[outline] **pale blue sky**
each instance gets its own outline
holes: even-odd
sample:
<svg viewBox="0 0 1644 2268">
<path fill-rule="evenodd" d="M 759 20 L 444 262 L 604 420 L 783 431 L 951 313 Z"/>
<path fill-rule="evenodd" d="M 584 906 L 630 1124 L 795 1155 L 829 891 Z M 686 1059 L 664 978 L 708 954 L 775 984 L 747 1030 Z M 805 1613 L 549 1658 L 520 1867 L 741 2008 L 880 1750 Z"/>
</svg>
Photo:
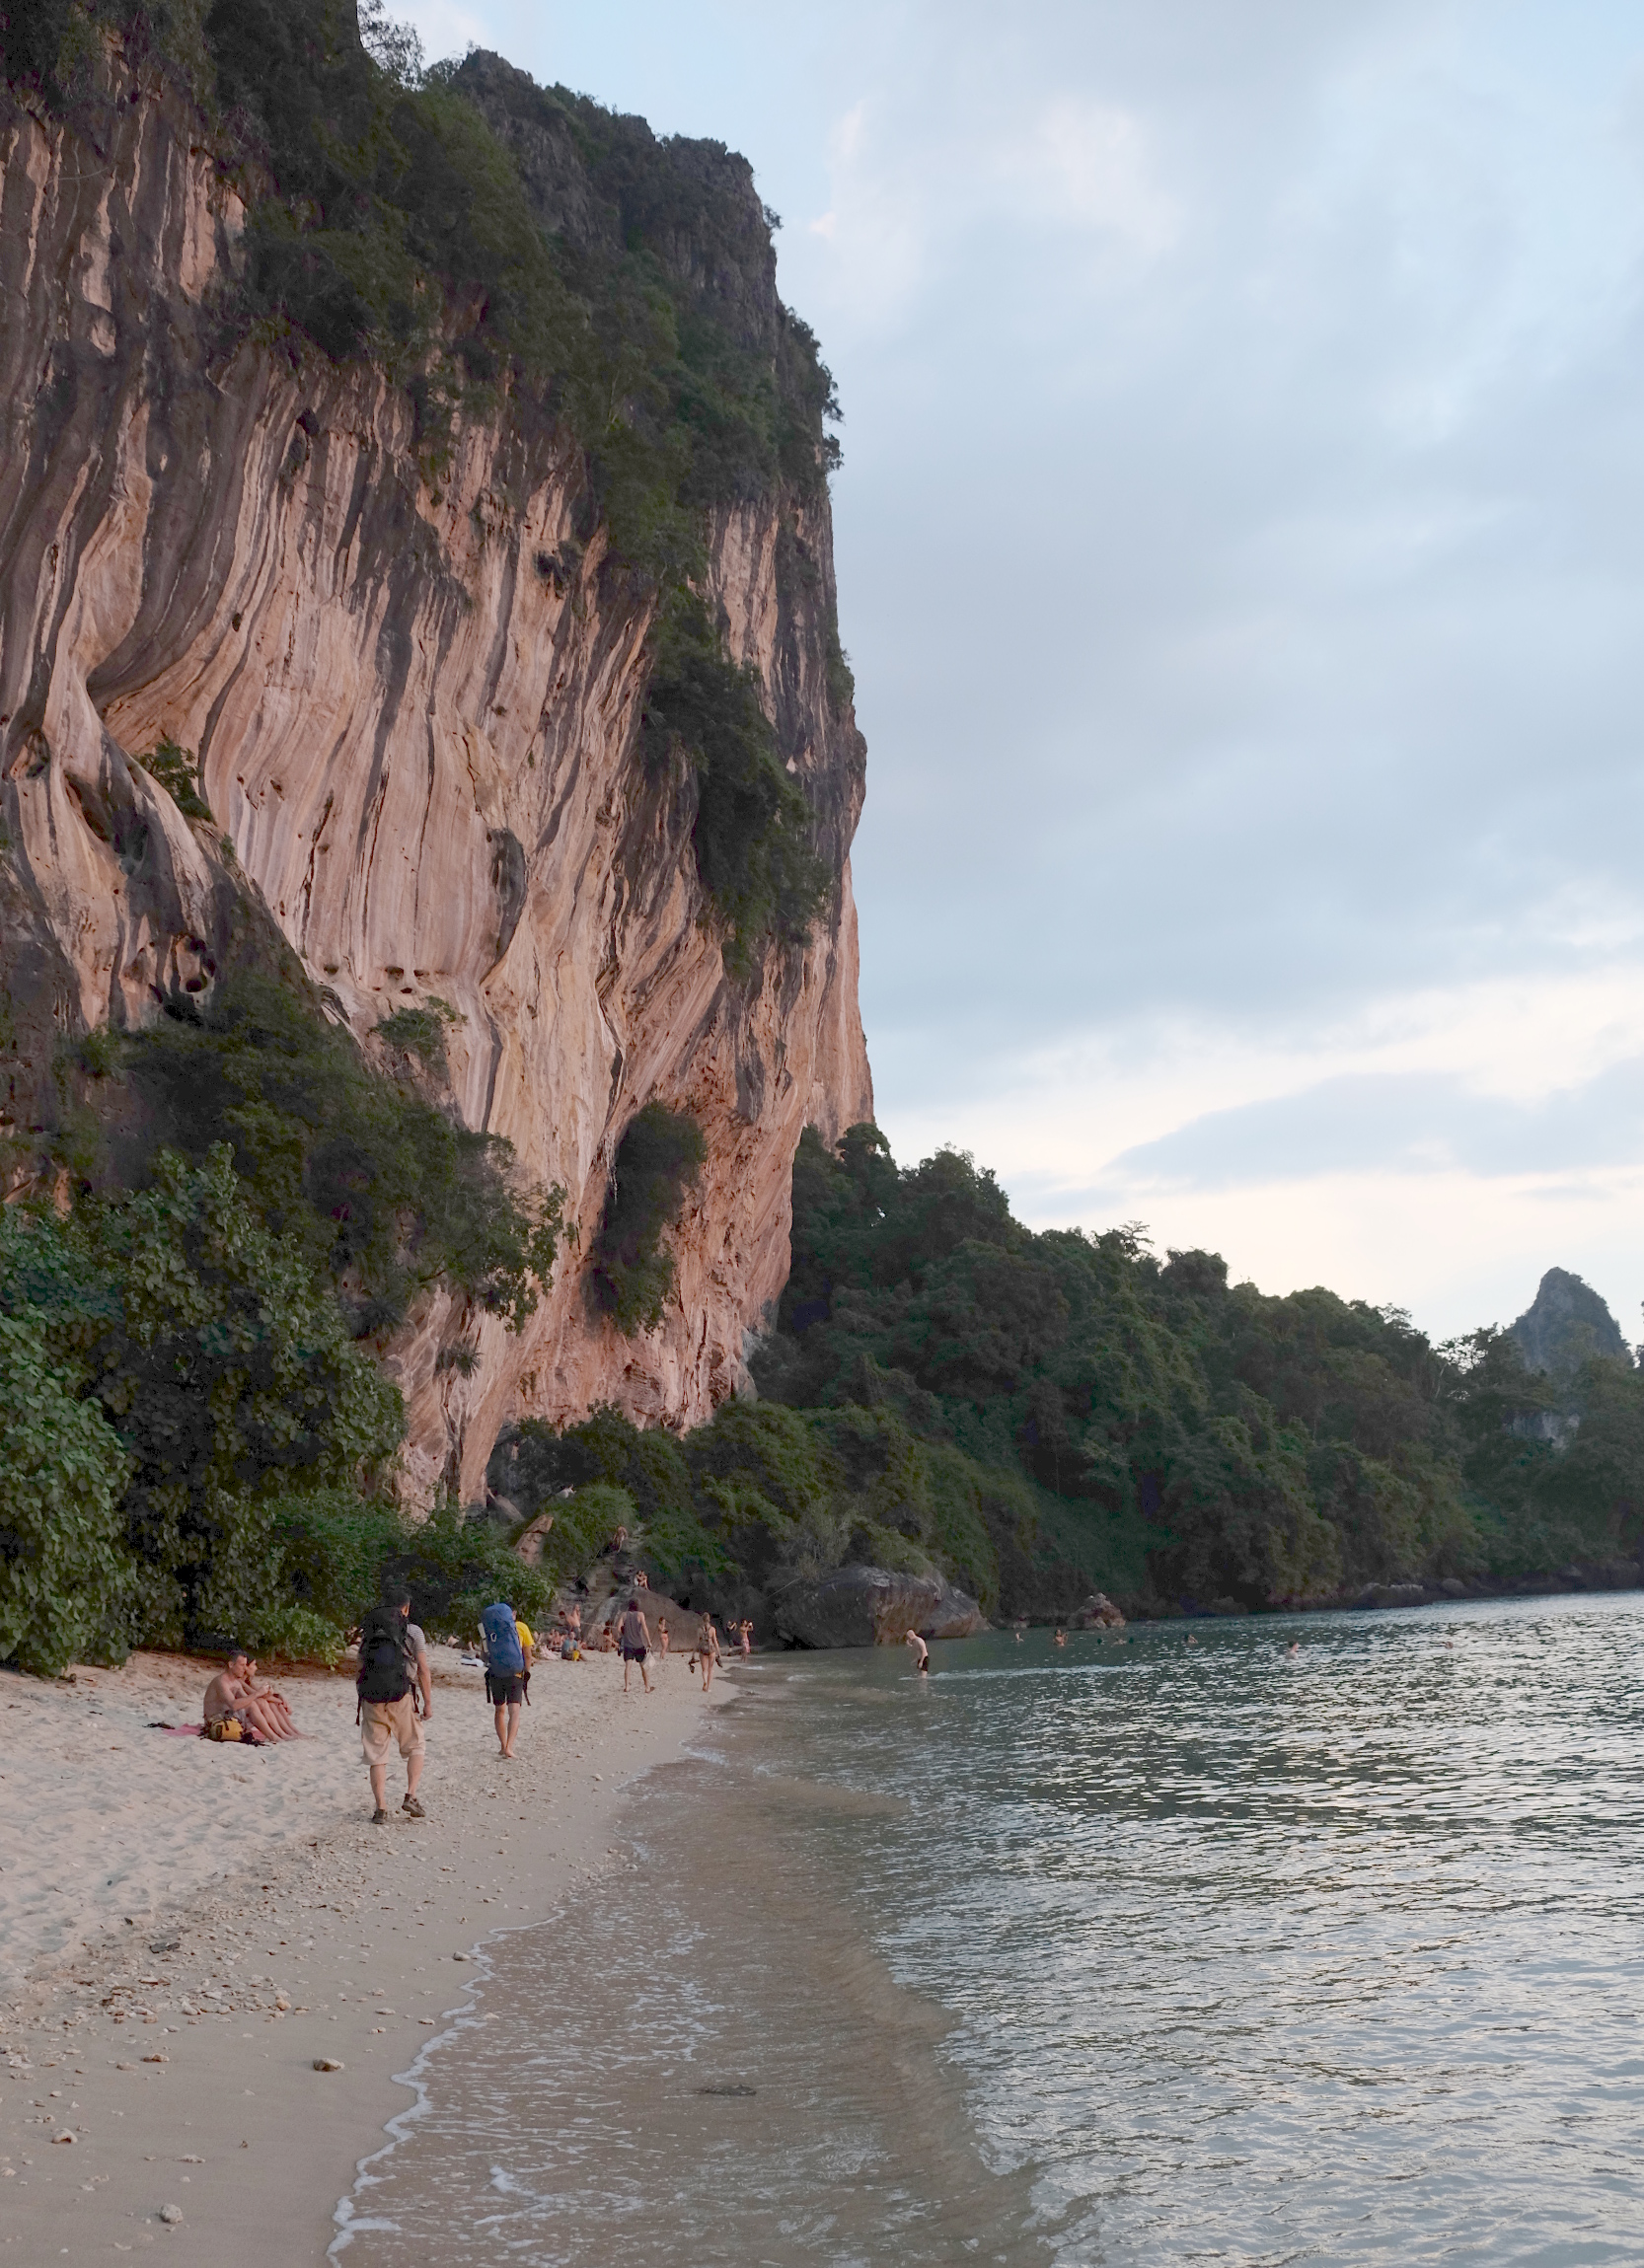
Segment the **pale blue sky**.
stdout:
<svg viewBox="0 0 1644 2268">
<path fill-rule="evenodd" d="M 1199 0 L 1016 6 L 411 6 L 431 55 L 491 44 L 538 77 L 743 150 L 781 213 L 780 287 L 818 331 L 845 402 L 846 467 L 835 487 L 842 620 L 869 749 L 869 806 L 857 850 L 865 1013 L 883 1126 L 905 1159 L 952 1138 L 991 1163 L 1033 1222 L 1147 1220 L 1160 1244 L 1209 1243 L 1269 1289 L 1315 1281 L 1408 1307 L 1440 1334 L 1517 1313 L 1549 1264 L 1586 1274 L 1637 1338 L 1644 1287 L 1644 16 L 1623 6 Z"/>
</svg>

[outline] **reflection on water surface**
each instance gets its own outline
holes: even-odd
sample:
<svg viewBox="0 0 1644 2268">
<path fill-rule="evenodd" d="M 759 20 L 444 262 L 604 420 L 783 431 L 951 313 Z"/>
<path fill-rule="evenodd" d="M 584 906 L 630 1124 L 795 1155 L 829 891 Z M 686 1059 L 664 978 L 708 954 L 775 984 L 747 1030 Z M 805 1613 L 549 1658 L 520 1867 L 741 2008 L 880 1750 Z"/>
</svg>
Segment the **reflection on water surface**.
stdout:
<svg viewBox="0 0 1644 2268">
<path fill-rule="evenodd" d="M 1369 2263 L 1642 2261 L 1644 1796 L 1644 1596 L 1154 1628 L 1052 1649 L 1043 1632 L 937 1647 L 937 1676 L 917 1684 L 903 1655 L 783 1656 L 756 1663 L 698 1757 L 656 1776 L 634 1813 L 631 1861 L 580 1913 L 499 1941 L 479 2023 L 427 2059 L 428 2105 L 355 2197 L 350 2268 L 409 2262 L 649 2263 L 711 2250 L 752 2262 Z"/>
</svg>

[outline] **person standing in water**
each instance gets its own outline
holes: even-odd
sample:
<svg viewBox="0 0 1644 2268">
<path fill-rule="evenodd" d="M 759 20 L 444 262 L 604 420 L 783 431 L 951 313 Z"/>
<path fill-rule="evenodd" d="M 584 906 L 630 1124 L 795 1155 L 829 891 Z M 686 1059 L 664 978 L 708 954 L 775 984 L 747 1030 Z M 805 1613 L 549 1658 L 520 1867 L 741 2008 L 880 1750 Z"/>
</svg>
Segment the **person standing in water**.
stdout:
<svg viewBox="0 0 1644 2268">
<path fill-rule="evenodd" d="M 910 1630 L 906 1635 L 905 1643 L 914 1653 L 916 1660 L 916 1673 L 923 1675 L 929 1675 L 929 1648 L 926 1642 L 917 1632 Z"/>
</svg>

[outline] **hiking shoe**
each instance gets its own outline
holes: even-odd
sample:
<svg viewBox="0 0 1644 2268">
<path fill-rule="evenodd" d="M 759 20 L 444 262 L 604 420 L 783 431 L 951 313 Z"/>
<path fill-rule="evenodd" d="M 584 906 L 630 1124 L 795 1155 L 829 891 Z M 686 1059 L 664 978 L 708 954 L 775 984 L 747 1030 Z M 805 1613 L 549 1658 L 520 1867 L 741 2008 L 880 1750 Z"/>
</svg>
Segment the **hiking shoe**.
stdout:
<svg viewBox="0 0 1644 2268">
<path fill-rule="evenodd" d="M 372 1824 L 379 1825 L 387 1823 L 390 1816 L 385 1807 L 378 1807 L 373 1814 Z"/>
<path fill-rule="evenodd" d="M 408 1792 L 403 1800 L 403 1812 L 415 1819 L 422 1819 L 426 1817 L 424 1809 L 417 1798 Z"/>
</svg>

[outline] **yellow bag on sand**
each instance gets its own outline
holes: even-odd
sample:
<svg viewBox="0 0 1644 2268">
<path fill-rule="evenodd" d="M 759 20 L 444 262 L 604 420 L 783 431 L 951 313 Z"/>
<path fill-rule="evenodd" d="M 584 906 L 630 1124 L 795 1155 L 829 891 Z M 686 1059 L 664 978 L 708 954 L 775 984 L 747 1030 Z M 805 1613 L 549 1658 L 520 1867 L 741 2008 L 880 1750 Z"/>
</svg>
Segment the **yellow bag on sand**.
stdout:
<svg viewBox="0 0 1644 2268">
<path fill-rule="evenodd" d="M 204 1737 L 218 1741 L 241 1741 L 244 1737 L 243 1727 L 237 1719 L 225 1718 L 207 1723 L 203 1728 Z"/>
</svg>

